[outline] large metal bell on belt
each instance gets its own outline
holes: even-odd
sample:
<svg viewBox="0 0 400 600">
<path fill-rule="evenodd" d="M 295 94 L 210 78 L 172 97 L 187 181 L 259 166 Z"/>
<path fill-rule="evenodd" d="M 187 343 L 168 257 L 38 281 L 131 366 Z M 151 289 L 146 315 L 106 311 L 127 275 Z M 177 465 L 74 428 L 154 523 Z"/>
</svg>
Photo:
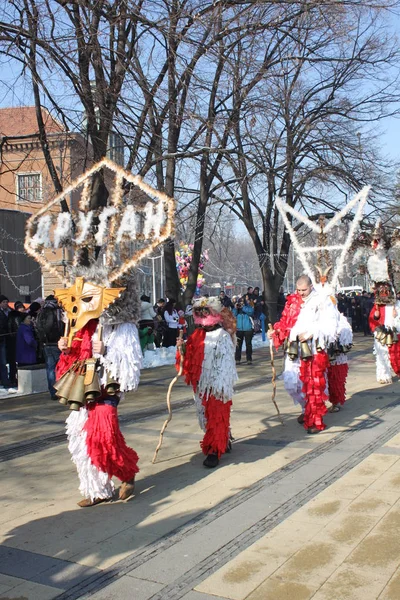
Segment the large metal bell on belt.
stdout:
<svg viewBox="0 0 400 600">
<path fill-rule="evenodd" d="M 84 380 L 85 376 L 82 372 L 76 375 L 76 376 L 70 391 L 68 398 L 68 402 L 70 410 L 78 410 L 84 405 L 85 401 L 84 393 L 85 389 Z"/>
<path fill-rule="evenodd" d="M 56 394 L 59 399 L 59 402 L 64 405 L 68 405 L 68 398 L 72 387 L 76 377 L 76 373 L 75 370 L 69 370 L 56 382 L 54 386 L 56 390 Z"/>
<path fill-rule="evenodd" d="M 295 341 L 291 341 L 289 344 L 288 351 L 288 355 L 291 360 L 293 360 L 297 359 L 298 355 L 298 344 L 297 340 Z"/>
<path fill-rule="evenodd" d="M 304 341 L 300 343 L 300 355 L 301 359 L 306 360 L 311 358 L 312 357 L 312 353 L 310 349 L 310 347 L 307 341 Z"/>
</svg>

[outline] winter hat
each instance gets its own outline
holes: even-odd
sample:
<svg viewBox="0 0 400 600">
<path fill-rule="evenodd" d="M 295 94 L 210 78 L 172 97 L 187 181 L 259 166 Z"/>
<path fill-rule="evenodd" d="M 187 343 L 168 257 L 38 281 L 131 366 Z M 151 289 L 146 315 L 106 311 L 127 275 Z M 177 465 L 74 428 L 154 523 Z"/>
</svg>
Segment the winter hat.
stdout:
<svg viewBox="0 0 400 600">
<path fill-rule="evenodd" d="M 4 295 L 0 295 L 0 303 L 4 301 L 5 300 L 7 300 L 8 303 L 9 299 Z"/>
</svg>

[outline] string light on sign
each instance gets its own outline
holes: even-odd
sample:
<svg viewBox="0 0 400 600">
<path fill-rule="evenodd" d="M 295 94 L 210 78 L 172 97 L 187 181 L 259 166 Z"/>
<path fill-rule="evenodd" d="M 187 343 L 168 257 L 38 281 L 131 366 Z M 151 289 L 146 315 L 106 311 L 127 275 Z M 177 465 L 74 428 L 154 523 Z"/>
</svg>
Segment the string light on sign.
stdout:
<svg viewBox="0 0 400 600">
<path fill-rule="evenodd" d="M 56 276 L 65 285 L 69 285 L 74 277 L 68 273 L 62 274 L 44 250 L 54 250 L 65 247 L 74 250 L 74 266 L 79 263 L 79 250 L 86 246 L 91 256 L 95 256 L 95 249 L 101 247 L 105 249 L 105 259 L 107 270 L 107 283 L 111 284 L 153 252 L 157 246 L 169 238 L 173 230 L 173 218 L 175 210 L 175 200 L 144 182 L 141 177 L 132 175 L 111 161 L 105 158 L 92 167 L 28 220 L 25 241 L 25 251 L 49 272 Z M 107 176 L 107 181 L 113 176 L 112 191 L 106 206 L 101 206 L 94 211 L 90 210 L 90 197 L 94 178 L 101 169 Z M 75 214 L 64 212 L 55 214 L 53 208 L 73 192 L 80 192 L 79 211 Z M 125 194 L 128 186 L 134 187 L 141 199 L 135 204 L 129 203 L 131 194 Z M 131 250 L 133 241 L 135 246 L 133 254 Z M 92 226 L 96 217 L 97 227 Z M 120 256 L 125 257 L 121 264 Z"/>
</svg>

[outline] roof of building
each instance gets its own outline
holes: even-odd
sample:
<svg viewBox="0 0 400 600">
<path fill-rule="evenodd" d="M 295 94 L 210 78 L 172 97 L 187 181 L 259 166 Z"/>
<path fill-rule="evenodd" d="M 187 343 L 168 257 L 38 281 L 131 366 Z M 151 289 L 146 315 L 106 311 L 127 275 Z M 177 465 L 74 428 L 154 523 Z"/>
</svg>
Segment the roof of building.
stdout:
<svg viewBox="0 0 400 600">
<path fill-rule="evenodd" d="M 37 134 L 39 130 L 36 115 L 36 108 L 32 106 L 23 106 L 11 108 L 0 108 L 0 136 L 12 137 L 15 136 L 27 136 Z M 43 119 L 47 133 L 59 133 L 65 131 L 61 123 L 56 119 L 43 107 L 42 112 Z"/>
</svg>

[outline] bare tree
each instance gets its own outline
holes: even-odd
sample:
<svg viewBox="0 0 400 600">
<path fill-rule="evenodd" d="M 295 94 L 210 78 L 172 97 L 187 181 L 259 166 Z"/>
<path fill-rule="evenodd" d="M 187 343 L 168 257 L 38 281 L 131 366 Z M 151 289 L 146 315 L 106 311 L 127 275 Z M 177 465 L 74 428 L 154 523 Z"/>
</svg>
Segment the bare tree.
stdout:
<svg viewBox="0 0 400 600">
<path fill-rule="evenodd" d="M 266 297 L 273 316 L 278 293 L 286 272 L 290 243 L 288 233 L 284 230 L 273 201 L 277 195 L 283 198 L 289 206 L 299 208 L 307 213 L 335 210 L 338 195 L 344 198 L 368 182 L 384 200 L 393 192 L 389 180 L 390 168 L 379 156 L 372 126 L 390 113 L 399 97 L 397 64 L 399 59 L 398 43 L 384 36 L 379 21 L 380 15 L 355 7 L 346 8 L 333 6 L 318 14 L 303 14 L 292 32 L 291 43 L 279 47 L 280 62 L 270 70 L 254 94 L 246 96 L 233 130 L 235 151 L 225 155 L 228 175 L 221 179 L 225 197 L 219 196 L 244 223 L 257 251 Z M 252 61 L 247 49 L 239 49 L 236 58 L 236 68 L 240 73 Z M 240 76 L 231 78 L 237 83 L 235 94 L 241 94 Z"/>
</svg>

